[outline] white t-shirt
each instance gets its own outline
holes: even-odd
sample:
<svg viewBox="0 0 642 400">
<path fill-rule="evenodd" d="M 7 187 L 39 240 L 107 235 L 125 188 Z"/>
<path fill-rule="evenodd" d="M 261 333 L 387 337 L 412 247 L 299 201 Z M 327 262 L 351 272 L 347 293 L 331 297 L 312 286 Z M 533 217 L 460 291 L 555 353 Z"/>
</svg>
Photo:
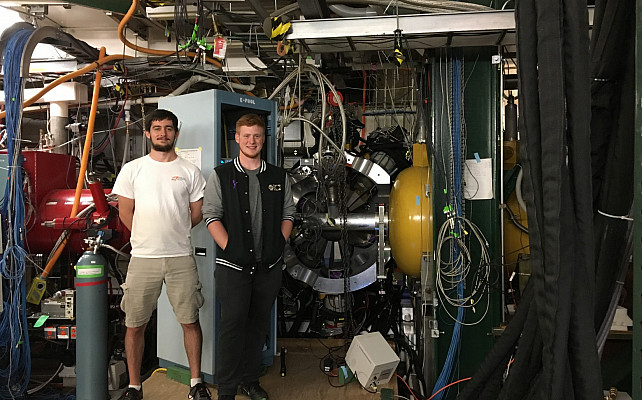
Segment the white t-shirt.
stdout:
<svg viewBox="0 0 642 400">
<path fill-rule="evenodd" d="M 173 257 L 190 255 L 192 250 L 190 239 L 191 223 L 189 203 L 199 201 L 204 195 L 205 181 L 198 167 L 180 157 L 170 162 L 157 162 L 148 155 L 125 164 L 116 179 L 112 192 L 135 201 L 131 238 L 132 254 L 137 257 L 152 258 Z"/>
</svg>

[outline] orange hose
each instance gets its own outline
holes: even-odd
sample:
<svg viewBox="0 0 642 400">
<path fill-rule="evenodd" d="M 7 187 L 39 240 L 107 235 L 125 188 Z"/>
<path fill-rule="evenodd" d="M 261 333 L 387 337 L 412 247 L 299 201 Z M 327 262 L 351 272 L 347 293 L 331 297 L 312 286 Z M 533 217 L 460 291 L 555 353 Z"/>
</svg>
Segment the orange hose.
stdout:
<svg viewBox="0 0 642 400">
<path fill-rule="evenodd" d="M 176 53 L 175 51 L 161 50 L 141 47 L 129 42 L 125 36 L 124 31 L 125 26 L 138 8 L 139 0 L 132 0 L 132 4 L 118 26 L 118 35 L 120 40 L 128 47 L 134 50 L 149 54 L 165 56 L 166 55 L 172 55 Z M 214 58 L 206 57 L 205 60 L 218 68 L 222 68 L 222 64 Z M 198 54 L 194 52 L 185 52 L 186 56 L 194 57 Z"/>
<path fill-rule="evenodd" d="M 96 73 L 92 100 L 90 113 L 84 145 L 78 178 L 76 188 L 75 195 L 70 217 L 75 217 L 77 213 L 84 184 L 84 179 L 87 168 L 91 147 L 99 97 L 100 86 L 101 86 L 102 73 L 99 68 Z M 101 47 L 99 59 L 104 57 L 106 51 L 105 47 Z"/>
<path fill-rule="evenodd" d="M 75 194 L 74 201 L 70 215 L 72 218 L 76 216 L 79 206 L 84 183 L 84 179 L 87 168 L 91 146 L 99 97 L 102 75 L 100 68 L 98 68 L 96 74 L 92 99 L 90 115 L 87 129 L 78 179 Z M 40 276 L 43 278 L 47 277 L 67 244 L 69 236 L 67 236 L 60 244 L 48 262 Z M 98 64 L 102 60 L 106 59 L 105 54 L 105 48 L 101 46 Z"/>
<path fill-rule="evenodd" d="M 68 240 L 68 235 L 61 243 L 52 256 L 40 276 L 40 277 L 44 279 L 47 278 L 53 266 L 58 259 L 65 247 Z"/>
<path fill-rule="evenodd" d="M 441 388 L 432 394 L 433 395 L 429 398 L 427 399 L 429 400 L 433 399 L 437 394 L 451 386 L 471 379 L 471 377 L 466 377 L 468 378 L 464 378 L 451 383 Z"/>
<path fill-rule="evenodd" d="M 288 51 L 288 45 L 286 45 L 284 41 L 279 41 L 277 44 L 276 51 L 278 55 L 282 57 L 286 55 Z"/>
<path fill-rule="evenodd" d="M 137 9 L 139 0 L 132 0 L 132 4 L 127 12 L 119 24 L 118 29 L 118 35 L 120 40 L 128 47 L 132 49 L 143 53 L 163 56 L 176 54 L 176 51 L 161 50 L 142 47 L 128 41 L 125 35 L 124 30 L 126 25 Z M 209 57 L 205 57 L 205 60 L 209 63 L 222 70 L 222 64 L 216 59 Z M 185 56 L 194 57 L 198 54 L 194 52 L 185 52 Z M 256 96 L 251 92 L 245 91 L 245 95 Z M 241 83 L 236 77 L 231 80 L 236 83 Z"/>
</svg>

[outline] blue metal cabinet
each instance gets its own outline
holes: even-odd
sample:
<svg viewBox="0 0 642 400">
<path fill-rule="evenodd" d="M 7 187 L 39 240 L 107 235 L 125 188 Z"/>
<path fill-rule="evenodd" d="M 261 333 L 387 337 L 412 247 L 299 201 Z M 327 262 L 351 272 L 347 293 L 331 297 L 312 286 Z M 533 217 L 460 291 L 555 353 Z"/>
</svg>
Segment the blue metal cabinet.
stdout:
<svg viewBox="0 0 642 400">
<path fill-rule="evenodd" d="M 179 96 L 160 98 L 159 108 L 168 109 L 176 114 L 180 122 L 180 130 L 176 145 L 179 151 L 191 150 L 194 155 L 200 153 L 200 167 L 206 181 L 215 166 L 238 154 L 238 147 L 234 141 L 235 122 L 244 113 L 255 113 L 266 117 L 266 157 L 268 162 L 275 164 L 277 152 L 276 130 L 277 104 L 272 101 L 234 93 L 216 90 L 209 90 Z M 200 321 L 203 333 L 202 371 L 207 382 L 215 383 L 215 355 L 218 312 L 215 297 L 214 272 L 215 264 L 215 248 L 213 240 L 202 222 L 192 230 L 192 242 L 195 252 L 205 303 L 200 312 Z M 188 367 L 183 341 L 182 329 L 176 320 L 164 290 L 158 302 L 158 323 L 157 354 L 162 366 L 178 365 Z M 276 323 L 273 317 L 271 341 L 271 346 L 264 351 L 264 362 L 271 365 L 276 346 Z"/>
</svg>

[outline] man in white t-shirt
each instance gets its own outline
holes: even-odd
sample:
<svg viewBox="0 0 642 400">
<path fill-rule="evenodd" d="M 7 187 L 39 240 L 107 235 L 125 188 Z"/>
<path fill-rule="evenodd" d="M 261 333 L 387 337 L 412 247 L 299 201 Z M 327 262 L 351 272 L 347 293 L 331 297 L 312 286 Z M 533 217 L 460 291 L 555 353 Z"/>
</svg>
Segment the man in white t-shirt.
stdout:
<svg viewBox="0 0 642 400">
<path fill-rule="evenodd" d="M 179 157 L 173 148 L 179 134 L 177 117 L 170 111 L 159 109 L 149 115 L 145 128 L 145 136 L 150 139 L 152 148 L 149 154 L 124 165 L 116 180 L 113 190 L 118 196 L 120 218 L 131 231 L 131 258 L 123 290 L 122 308 L 126 315 L 125 323 L 127 327 L 125 345 L 129 375 L 129 388 L 120 399 L 127 400 L 138 400 L 142 398 L 142 388 L 140 372 L 144 346 L 144 332 L 165 282 L 167 294 L 177 319 L 183 329 L 185 347 L 192 377 L 188 399 L 211 400 L 210 394 L 200 377 L 202 334 L 197 312 L 204 302 L 190 240 L 190 229 L 202 220 L 202 206 L 205 182 L 198 167 Z"/>
</svg>

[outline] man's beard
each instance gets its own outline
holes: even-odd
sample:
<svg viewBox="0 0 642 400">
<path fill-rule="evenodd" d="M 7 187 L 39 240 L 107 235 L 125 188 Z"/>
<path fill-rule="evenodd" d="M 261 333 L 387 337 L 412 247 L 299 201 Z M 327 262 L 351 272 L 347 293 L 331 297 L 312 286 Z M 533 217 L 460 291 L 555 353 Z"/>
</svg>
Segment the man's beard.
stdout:
<svg viewBox="0 0 642 400">
<path fill-rule="evenodd" d="M 154 150 L 158 152 L 169 152 L 173 149 L 174 143 L 174 142 L 164 145 L 162 145 L 155 143 L 152 141 L 151 145 Z"/>
</svg>

